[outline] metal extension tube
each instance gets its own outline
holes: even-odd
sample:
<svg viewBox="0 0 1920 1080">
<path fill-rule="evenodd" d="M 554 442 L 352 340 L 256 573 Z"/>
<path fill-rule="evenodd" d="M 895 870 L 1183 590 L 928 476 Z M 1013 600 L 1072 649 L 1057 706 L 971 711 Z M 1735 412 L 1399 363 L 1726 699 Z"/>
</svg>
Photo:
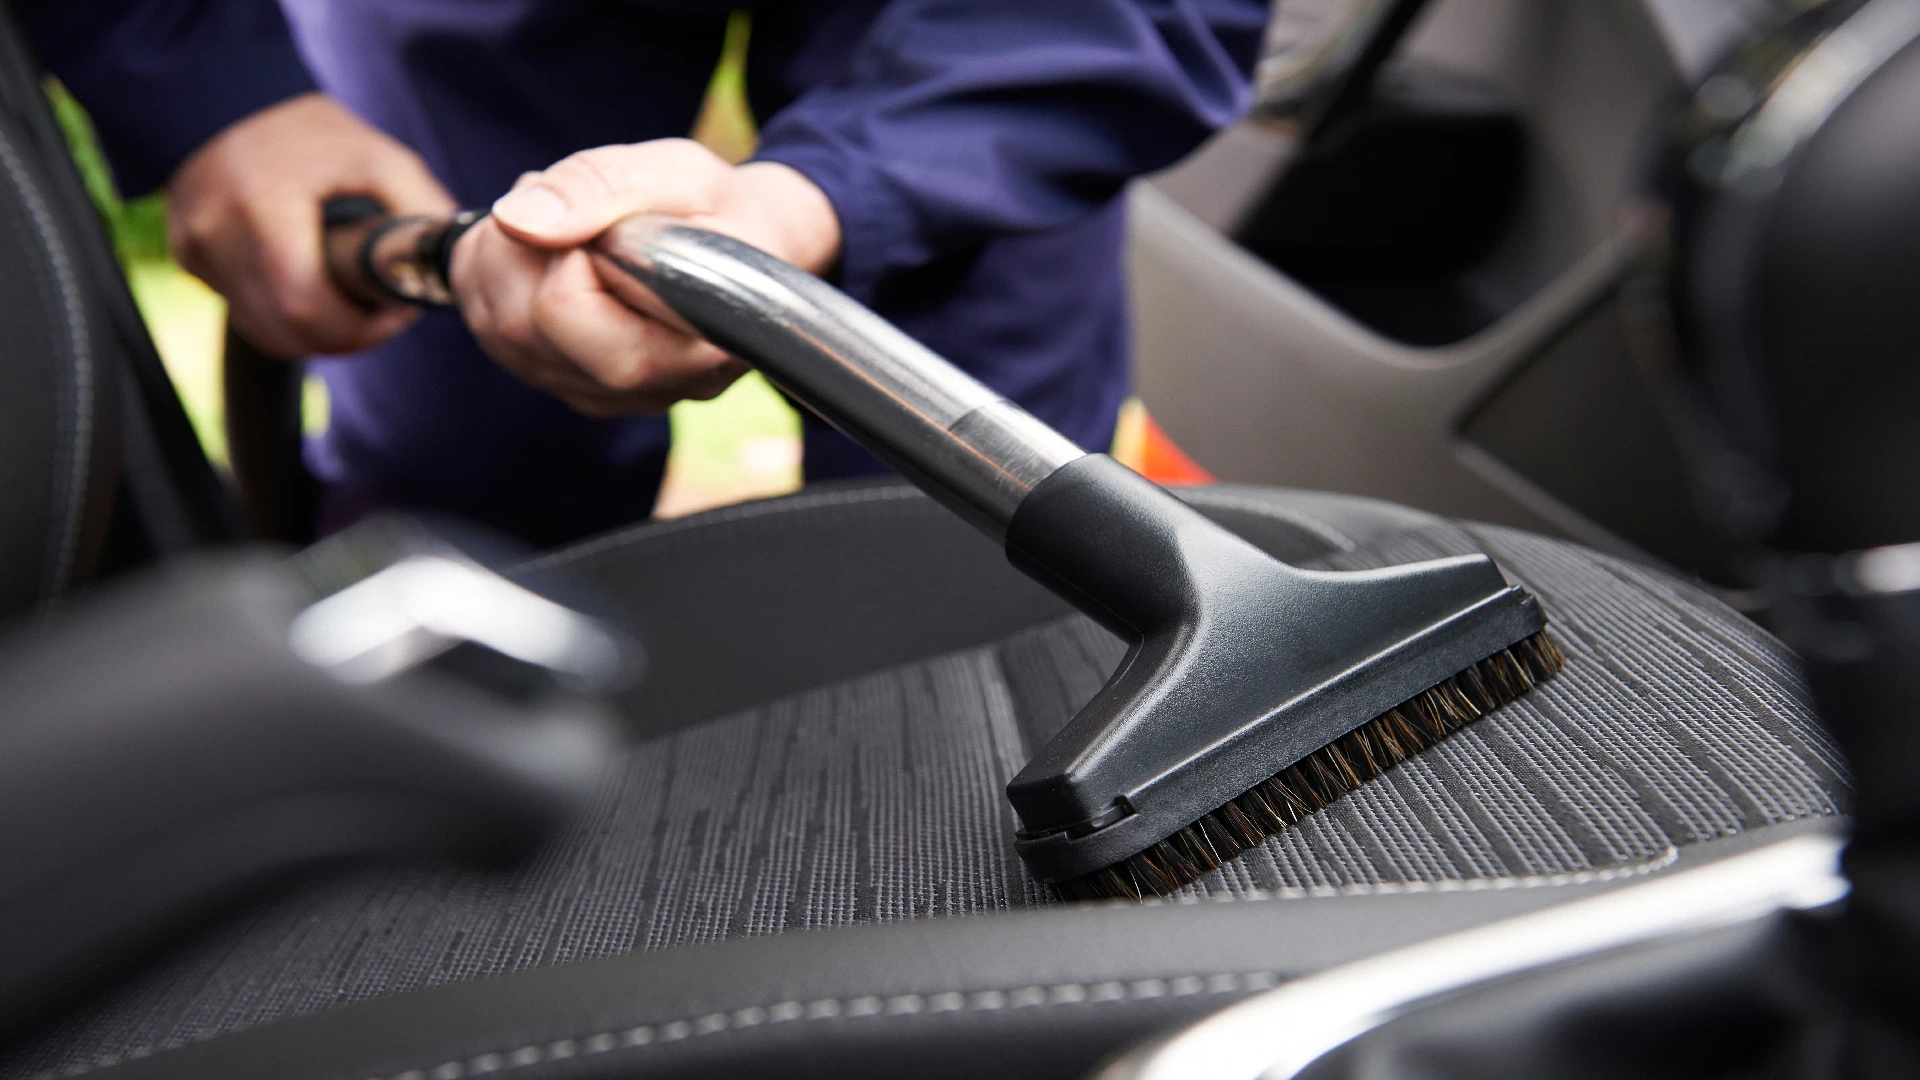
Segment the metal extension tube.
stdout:
<svg viewBox="0 0 1920 1080">
<path fill-rule="evenodd" d="M 735 239 L 652 215 L 637 215 L 617 224 L 594 243 L 595 262 L 607 287 L 642 309 L 651 306 L 631 288 L 637 282 L 708 340 L 752 364 L 782 390 L 868 448 L 996 540 L 1002 540 L 1018 505 L 1037 484 L 1086 452 L 1043 423 L 817 278 Z"/>
</svg>

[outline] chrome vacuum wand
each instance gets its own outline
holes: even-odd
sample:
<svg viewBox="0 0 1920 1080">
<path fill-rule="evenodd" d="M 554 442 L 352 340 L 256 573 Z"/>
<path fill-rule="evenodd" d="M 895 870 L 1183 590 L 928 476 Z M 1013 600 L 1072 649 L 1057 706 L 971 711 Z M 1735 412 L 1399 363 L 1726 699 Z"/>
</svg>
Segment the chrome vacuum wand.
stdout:
<svg viewBox="0 0 1920 1080">
<path fill-rule="evenodd" d="M 645 214 L 620 221 L 595 242 L 592 252 L 603 283 L 633 306 L 646 306 L 633 287 L 642 285 L 710 342 L 749 361 L 779 388 L 835 426 L 997 541 L 1003 540 L 1014 512 L 1033 488 L 1086 451 L 815 276 L 728 236 Z"/>
</svg>

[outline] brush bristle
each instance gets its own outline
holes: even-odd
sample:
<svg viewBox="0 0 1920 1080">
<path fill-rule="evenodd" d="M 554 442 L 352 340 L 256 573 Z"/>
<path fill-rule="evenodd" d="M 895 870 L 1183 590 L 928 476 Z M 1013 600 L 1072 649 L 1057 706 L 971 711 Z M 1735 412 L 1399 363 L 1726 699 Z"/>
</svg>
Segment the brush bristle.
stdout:
<svg viewBox="0 0 1920 1080">
<path fill-rule="evenodd" d="M 1171 893 L 1310 815 L 1555 675 L 1565 664 L 1565 656 L 1543 630 L 1428 689 L 1310 755 L 1166 839 L 1121 862 L 1055 885 L 1060 894 L 1071 899 L 1121 898 L 1138 899 Z"/>
</svg>

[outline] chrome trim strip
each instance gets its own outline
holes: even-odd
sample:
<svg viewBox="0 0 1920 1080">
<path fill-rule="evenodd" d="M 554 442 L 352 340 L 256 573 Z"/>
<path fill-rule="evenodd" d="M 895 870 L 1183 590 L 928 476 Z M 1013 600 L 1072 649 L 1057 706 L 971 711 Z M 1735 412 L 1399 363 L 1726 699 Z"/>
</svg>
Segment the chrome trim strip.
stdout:
<svg viewBox="0 0 1920 1080">
<path fill-rule="evenodd" d="M 546 598 L 455 553 L 412 554 L 305 608 L 289 626 L 289 645 L 303 660 L 350 684 L 377 683 L 411 669 L 470 641 L 522 662 L 539 666 L 573 687 L 591 692 L 616 688 L 628 666 L 627 649 L 594 620 Z"/>
<path fill-rule="evenodd" d="M 1872 594 L 1897 594 L 1920 590 L 1920 542 L 1885 546 L 1861 551 L 1845 559 L 1851 584 L 1860 592 Z"/>
</svg>

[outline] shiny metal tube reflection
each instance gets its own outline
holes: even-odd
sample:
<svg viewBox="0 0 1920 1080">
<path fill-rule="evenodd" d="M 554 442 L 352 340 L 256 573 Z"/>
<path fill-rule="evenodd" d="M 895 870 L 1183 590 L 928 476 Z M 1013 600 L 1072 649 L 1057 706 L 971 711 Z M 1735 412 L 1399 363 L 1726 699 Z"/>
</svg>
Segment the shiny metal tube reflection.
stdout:
<svg viewBox="0 0 1920 1080">
<path fill-rule="evenodd" d="M 595 263 L 608 287 L 637 308 L 668 308 L 704 337 L 761 370 L 773 383 L 998 540 L 1026 493 L 1060 467 L 1085 455 L 1078 446 L 823 281 L 738 240 L 659 217 L 640 215 L 620 221 L 594 244 Z"/>
</svg>

